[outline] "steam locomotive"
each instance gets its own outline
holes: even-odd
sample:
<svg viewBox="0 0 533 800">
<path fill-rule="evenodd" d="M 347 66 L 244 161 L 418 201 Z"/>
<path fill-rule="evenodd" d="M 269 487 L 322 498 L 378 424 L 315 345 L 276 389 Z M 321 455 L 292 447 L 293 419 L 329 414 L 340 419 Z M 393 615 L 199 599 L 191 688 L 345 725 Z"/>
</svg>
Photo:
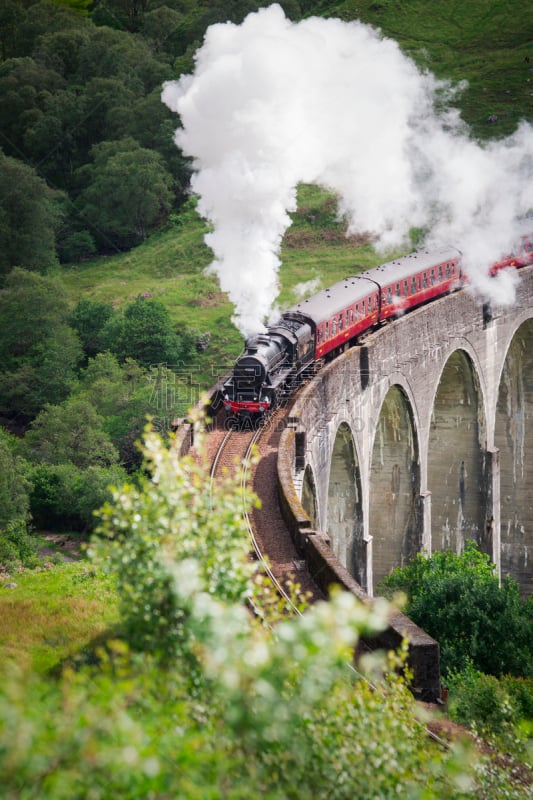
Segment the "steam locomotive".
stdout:
<svg viewBox="0 0 533 800">
<path fill-rule="evenodd" d="M 294 391 L 306 375 L 310 375 L 325 362 L 357 343 L 363 334 L 415 308 L 461 288 L 467 280 L 462 269 L 460 250 L 452 248 L 443 248 L 432 252 L 415 252 L 340 281 L 284 312 L 276 324 L 268 328 L 265 333 L 253 336 L 246 341 L 244 352 L 235 363 L 233 372 L 223 385 L 223 401 L 226 412 L 241 420 L 246 417 L 259 421 Z M 490 273 L 493 277 L 502 269 L 533 264 L 533 232 L 520 237 L 512 254 L 492 265 Z"/>
</svg>

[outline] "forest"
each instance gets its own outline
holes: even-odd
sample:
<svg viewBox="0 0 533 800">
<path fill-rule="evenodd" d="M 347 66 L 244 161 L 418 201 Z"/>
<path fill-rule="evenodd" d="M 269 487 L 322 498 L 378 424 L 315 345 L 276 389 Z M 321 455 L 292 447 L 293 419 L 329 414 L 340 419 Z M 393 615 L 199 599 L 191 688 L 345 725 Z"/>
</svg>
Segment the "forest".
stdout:
<svg viewBox="0 0 533 800">
<path fill-rule="evenodd" d="M 5 798 L 215 798 L 284 797 L 530 798 L 533 736 L 533 603 L 522 600 L 512 580 L 500 587 L 485 556 L 469 545 L 464 555 L 437 554 L 393 573 L 381 588 L 392 602 L 403 592 L 406 613 L 440 641 L 450 717 L 484 740 L 482 755 L 471 737 L 454 746 L 428 738 L 429 720 L 410 695 L 403 652 L 366 660 L 354 675 L 346 667 L 359 636 L 386 624 L 387 603 L 368 611 L 341 595 L 292 623 L 248 558 L 237 485 L 232 480 L 209 496 L 205 470 L 168 449 L 174 417 L 189 410 L 175 407 L 148 430 L 163 391 L 180 391 L 183 368 L 194 363 L 201 389 L 237 354 L 242 339 L 231 324 L 231 308 L 214 277 L 203 274 L 211 259 L 189 187 L 193 165 L 174 143 L 177 118 L 161 100 L 161 85 L 193 70 L 195 54 L 210 24 L 237 23 L 264 4 L 250 0 L 4 0 L 0 8 L 0 594 L 0 644 L 5 655 L 0 692 L 0 760 Z M 532 116 L 528 31 L 532 12 L 518 3 L 451 3 L 437 9 L 422 2 L 287 0 L 280 2 L 289 21 L 316 15 L 362 20 L 381 27 L 421 64 L 441 76 L 469 80 L 459 101 L 461 113 L 480 142 L 505 136 Z M 355 257 L 357 270 L 379 262 L 368 241 L 347 243 L 330 194 L 316 187 L 299 188 L 299 208 L 283 243 L 282 302 L 305 280 L 339 278 Z M 49 550 L 50 534 L 81 545 L 73 562 Z M 262 627 L 248 617 L 243 601 L 252 594 L 261 599 L 269 625 Z"/>
</svg>

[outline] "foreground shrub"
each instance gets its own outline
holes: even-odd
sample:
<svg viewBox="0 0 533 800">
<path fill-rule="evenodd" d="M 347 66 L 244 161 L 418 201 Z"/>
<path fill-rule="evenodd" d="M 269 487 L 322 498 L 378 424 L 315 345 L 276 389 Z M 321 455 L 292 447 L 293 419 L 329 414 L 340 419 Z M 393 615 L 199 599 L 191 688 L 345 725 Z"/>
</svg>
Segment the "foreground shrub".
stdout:
<svg viewBox="0 0 533 800">
<path fill-rule="evenodd" d="M 436 747 L 417 718 L 414 701 L 399 673 L 402 655 L 373 660 L 372 686 L 363 675 L 369 663 L 352 668 L 353 649 L 360 635 L 385 626 L 388 604 L 363 605 L 351 594 L 339 593 L 294 618 L 278 615 L 276 625 L 264 626 L 242 602 L 252 595 L 276 610 L 268 589 L 249 560 L 238 483 L 231 478 L 210 490 L 206 468 L 163 448 L 157 436 L 149 435 L 145 447 L 147 477 L 139 489 L 124 486 L 102 512 L 102 531 L 107 537 L 96 545 L 94 553 L 116 579 L 121 600 L 125 637 L 136 650 L 119 640 L 100 650 L 98 669 L 67 670 L 57 684 L 4 673 L 0 682 L 0 766 L 3 796 L 31 800 L 70 800 L 77 797 L 170 800 L 315 798 L 319 800 L 386 800 L 401 797 L 407 800 L 527 798 L 527 791 L 509 781 L 498 766 L 478 756 L 472 763 L 465 752 Z"/>
</svg>

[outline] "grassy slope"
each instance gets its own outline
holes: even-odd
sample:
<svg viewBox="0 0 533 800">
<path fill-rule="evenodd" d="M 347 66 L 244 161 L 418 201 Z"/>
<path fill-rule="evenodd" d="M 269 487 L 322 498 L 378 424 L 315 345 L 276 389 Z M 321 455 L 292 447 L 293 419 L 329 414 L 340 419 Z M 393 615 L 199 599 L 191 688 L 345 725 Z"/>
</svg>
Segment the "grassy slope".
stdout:
<svg viewBox="0 0 533 800">
<path fill-rule="evenodd" d="M 406 52 L 437 75 L 457 81 L 467 78 L 471 86 L 461 97 L 462 115 L 479 138 L 512 133 L 520 118 L 532 119 L 533 65 L 533 45 L 528 48 L 527 37 L 533 28 L 533 6 L 520 0 L 449 0 L 430 3 L 425 0 L 348 0 L 333 4 L 317 4 L 314 12 L 351 19 L 358 17 L 381 28 L 384 34 L 398 40 Z M 230 320 L 232 309 L 214 279 L 203 274 L 211 255 L 201 240 L 206 228 L 191 206 L 143 245 L 130 253 L 96 259 L 60 271 L 73 303 L 82 296 L 121 304 L 146 291 L 166 304 L 177 324 L 190 325 L 200 332 L 211 330 L 212 343 L 207 351 L 199 356 L 195 372 L 203 386 L 212 385 L 215 375 L 237 355 L 243 342 Z M 17 661 L 29 663 L 38 670 L 48 669 L 92 639 L 116 619 L 116 607 L 109 588 L 99 592 L 97 578 L 86 578 L 83 565 L 72 565 L 43 574 L 17 576 L 17 591 L 3 590 L 0 596 L 1 619 L 0 646 Z M 366 243 L 346 242 L 329 195 L 316 187 L 300 187 L 298 211 L 283 243 L 279 304 L 283 308 L 296 301 L 295 286 L 316 280 L 315 288 L 378 263 L 379 258 Z M 497 114 L 497 122 L 487 123 L 490 114 Z M 530 54 L 531 64 L 524 60 Z"/>
<path fill-rule="evenodd" d="M 338 16 L 346 20 L 356 18 L 380 28 L 385 35 L 398 41 L 402 47 L 419 65 L 427 68 L 437 76 L 457 82 L 467 80 L 469 85 L 459 100 L 463 118 L 472 128 L 475 135 L 480 138 L 508 135 L 513 132 L 521 119 L 532 120 L 533 104 L 533 4 L 519 0 L 441 0 L 437 2 L 422 0 L 346 0 L 342 2 L 318 4 L 318 10 L 328 16 Z M 497 115 L 496 122 L 487 122 L 491 115 Z"/>
<path fill-rule="evenodd" d="M 77 655 L 82 648 L 102 635 L 118 622 L 118 609 L 116 595 L 110 580 L 101 576 L 84 562 L 75 562 L 62 565 L 55 565 L 38 572 L 26 571 L 12 576 L 11 581 L 16 583 L 16 589 L 0 588 L 0 648 L 3 666 L 15 662 L 20 668 L 42 673 L 54 669 L 64 661 Z"/>
</svg>

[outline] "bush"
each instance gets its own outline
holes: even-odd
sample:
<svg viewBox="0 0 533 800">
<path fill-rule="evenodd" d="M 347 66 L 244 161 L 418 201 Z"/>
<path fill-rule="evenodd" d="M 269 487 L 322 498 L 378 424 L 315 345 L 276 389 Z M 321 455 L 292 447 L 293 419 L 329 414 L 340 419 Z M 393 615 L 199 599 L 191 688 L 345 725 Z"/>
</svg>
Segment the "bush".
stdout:
<svg viewBox="0 0 533 800">
<path fill-rule="evenodd" d="M 62 531 L 70 530 L 88 532 L 94 529 L 97 520 L 93 512 L 102 506 L 111 496 L 110 485 L 119 485 L 125 480 L 126 474 L 124 470 L 117 466 L 105 468 L 96 466 L 81 469 L 71 464 L 52 465 L 41 464 L 34 467 L 30 475 L 32 487 L 30 495 L 30 508 L 34 523 L 38 528 Z"/>
<path fill-rule="evenodd" d="M 444 676 L 451 671 L 461 672 L 471 663 L 476 670 L 496 676 L 507 673 L 518 676 L 533 676 L 533 617 L 530 604 L 521 602 L 518 584 L 512 579 L 506 579 L 500 587 L 488 556 L 480 552 L 474 542 L 468 542 L 463 553 L 458 555 L 450 551 L 437 552 L 428 559 L 419 554 L 408 566 L 395 569 L 382 583 L 379 591 L 390 597 L 396 592 L 403 592 L 407 598 L 406 613 L 414 622 L 439 641 L 441 649 L 441 664 Z"/>
<path fill-rule="evenodd" d="M 113 316 L 114 312 L 113 306 L 109 303 L 83 298 L 79 300 L 72 313 L 69 320 L 70 324 L 76 331 L 82 344 L 86 357 L 93 357 L 104 349 L 102 342 L 102 332 L 106 323 Z"/>
<path fill-rule="evenodd" d="M 117 356 L 122 362 L 130 357 L 146 368 L 160 364 L 177 365 L 182 357 L 182 347 L 180 338 L 173 328 L 169 313 L 162 302 L 143 296 L 139 296 L 125 307 L 123 315 L 113 315 L 108 321 L 102 332 L 102 339 L 104 346 Z"/>
<path fill-rule="evenodd" d="M 5 528 L 0 529 L 0 564 L 10 570 L 19 565 L 31 568 L 35 567 L 39 563 L 38 550 L 38 543 L 28 531 L 25 521 L 20 519 L 10 521 Z"/>
<path fill-rule="evenodd" d="M 61 262 L 76 262 L 93 255 L 96 253 L 96 246 L 93 238 L 89 232 L 84 230 L 72 232 L 58 242 L 58 251 Z"/>
<path fill-rule="evenodd" d="M 470 666 L 461 673 L 450 673 L 446 681 L 449 689 L 448 714 L 453 720 L 468 727 L 475 733 L 499 749 L 522 758 L 526 753 L 525 743 L 527 739 L 523 725 L 524 720 L 533 721 L 533 681 L 524 681 L 509 677 L 499 680 L 493 676 L 483 674 Z"/>
</svg>

